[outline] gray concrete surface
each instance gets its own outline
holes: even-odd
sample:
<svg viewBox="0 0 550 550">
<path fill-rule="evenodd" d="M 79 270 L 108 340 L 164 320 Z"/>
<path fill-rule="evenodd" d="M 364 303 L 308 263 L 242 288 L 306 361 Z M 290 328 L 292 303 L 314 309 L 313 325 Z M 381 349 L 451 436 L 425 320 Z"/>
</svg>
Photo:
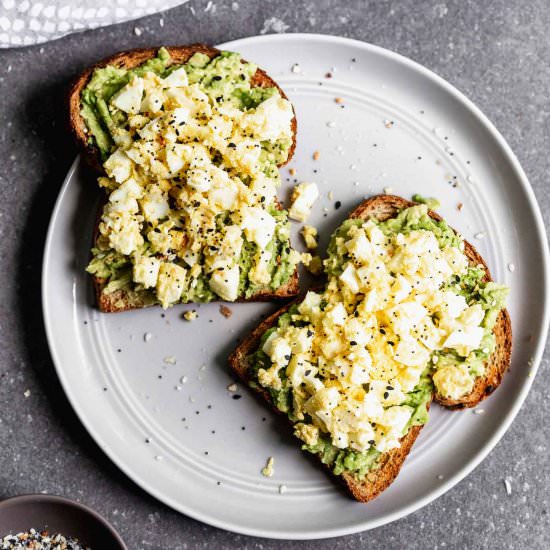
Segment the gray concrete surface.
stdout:
<svg viewBox="0 0 550 550">
<path fill-rule="evenodd" d="M 46 228 L 54 200 L 75 152 L 62 124 L 63 91 L 70 77 L 95 60 L 122 49 L 151 45 L 202 41 L 214 43 L 263 32 L 320 32 L 357 38 L 394 50 L 429 67 L 466 93 L 496 124 L 517 154 L 535 190 L 547 223 L 550 216 L 550 106 L 550 7 L 546 0 L 439 1 L 277 0 L 226 2 L 214 1 L 208 11 L 206 0 L 196 0 L 177 8 L 158 16 L 67 37 L 46 45 L 0 52 L 0 342 L 0 497 L 43 490 L 76 498 L 100 511 L 119 529 L 131 549 L 236 548 L 321 548 L 342 549 L 364 547 L 391 549 L 461 548 L 542 549 L 550 547 L 549 493 L 550 487 L 550 425 L 545 413 L 550 377 L 548 352 L 530 395 L 513 426 L 483 464 L 446 495 L 411 516 L 373 531 L 333 540 L 302 543 L 283 543 L 234 535 L 190 520 L 154 500 L 118 471 L 91 440 L 66 401 L 53 368 L 42 326 L 40 300 L 40 267 Z M 507 496 L 502 478 L 509 476 L 513 492 Z"/>
</svg>

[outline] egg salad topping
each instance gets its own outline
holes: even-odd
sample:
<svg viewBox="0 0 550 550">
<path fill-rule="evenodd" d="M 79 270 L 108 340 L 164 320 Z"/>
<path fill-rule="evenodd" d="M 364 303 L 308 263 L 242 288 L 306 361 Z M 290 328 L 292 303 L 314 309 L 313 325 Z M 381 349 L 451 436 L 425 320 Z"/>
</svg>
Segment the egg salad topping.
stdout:
<svg viewBox="0 0 550 550">
<path fill-rule="evenodd" d="M 84 95 L 82 113 L 98 145 L 103 144 L 105 176 L 98 181 L 109 193 L 99 226 L 99 237 L 89 271 L 109 281 L 106 289 L 119 289 L 123 285 L 152 294 L 165 307 L 180 301 L 208 301 L 217 297 L 229 301 L 254 294 L 260 289 L 280 287 L 292 276 L 299 255 L 290 249 L 287 215 L 278 206 L 275 192 L 281 180 L 276 166 L 286 160 L 292 141 L 293 106 L 274 88 L 252 88 L 251 81 L 257 66 L 242 62 L 238 54 L 224 52 L 212 60 L 204 54 L 197 53 L 184 65 L 170 65 L 166 50 L 160 50 L 159 64 L 120 74 L 113 67 L 108 74 L 96 73 Z M 113 80 L 122 84 L 114 92 Z"/>
<path fill-rule="evenodd" d="M 268 390 L 279 408 L 288 413 L 295 426 L 295 433 L 310 451 L 320 453 L 325 461 L 340 471 L 364 472 L 375 465 L 377 455 L 400 446 L 400 440 L 412 426 L 427 421 L 427 408 L 434 386 L 445 396 L 457 398 L 469 392 L 494 346 L 492 328 L 507 291 L 501 286 L 483 282 L 483 269 L 469 266 L 462 241 L 445 224 L 431 219 L 424 204 L 401 211 L 396 218 L 384 222 L 348 220 L 333 235 L 324 269 L 330 278 L 323 292 L 309 292 L 300 304 L 291 307 L 275 327 L 267 331 L 258 350 L 251 359 L 252 374 L 257 384 Z"/>
</svg>

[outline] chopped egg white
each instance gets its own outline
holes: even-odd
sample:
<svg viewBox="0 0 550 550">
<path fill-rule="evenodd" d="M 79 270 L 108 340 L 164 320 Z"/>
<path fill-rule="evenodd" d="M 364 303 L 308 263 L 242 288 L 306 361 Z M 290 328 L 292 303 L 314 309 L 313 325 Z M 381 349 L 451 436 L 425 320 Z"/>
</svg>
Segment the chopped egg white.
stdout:
<svg viewBox="0 0 550 550">
<path fill-rule="evenodd" d="M 111 100 L 114 106 L 127 113 L 136 114 L 139 112 L 142 100 L 144 89 L 143 79 L 135 75 L 122 89 L 115 94 Z"/>
<path fill-rule="evenodd" d="M 299 183 L 294 189 L 291 198 L 291 206 L 289 210 L 289 217 L 297 221 L 305 222 L 309 216 L 313 205 L 319 196 L 319 191 L 317 185 L 314 183 Z"/>
</svg>

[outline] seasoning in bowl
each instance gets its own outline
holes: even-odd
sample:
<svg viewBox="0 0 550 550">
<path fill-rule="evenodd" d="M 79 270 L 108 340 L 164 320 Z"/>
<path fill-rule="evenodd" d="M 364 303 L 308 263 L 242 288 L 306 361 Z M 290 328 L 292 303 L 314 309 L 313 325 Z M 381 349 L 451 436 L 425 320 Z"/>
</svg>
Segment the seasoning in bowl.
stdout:
<svg viewBox="0 0 550 550">
<path fill-rule="evenodd" d="M 60 534 L 49 535 L 46 531 L 39 531 L 31 529 L 27 532 L 22 532 L 15 535 L 10 534 L 4 537 L 0 540 L 0 550 L 90 550 L 89 548 L 82 546 L 78 540 L 72 538 L 68 538 Z"/>
</svg>

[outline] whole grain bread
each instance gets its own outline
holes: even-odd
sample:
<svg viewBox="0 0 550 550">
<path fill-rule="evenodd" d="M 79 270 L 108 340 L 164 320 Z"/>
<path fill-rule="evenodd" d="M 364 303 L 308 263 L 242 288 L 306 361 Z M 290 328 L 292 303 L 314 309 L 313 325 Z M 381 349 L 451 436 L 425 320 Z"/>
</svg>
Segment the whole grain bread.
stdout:
<svg viewBox="0 0 550 550">
<path fill-rule="evenodd" d="M 352 473 L 345 473 L 339 476 L 352 496 L 360 502 L 369 502 L 390 486 L 395 479 L 423 426 L 415 426 L 402 438 L 400 447 L 383 454 L 376 469 L 371 471 L 364 479 L 357 479 Z M 509 365 L 511 353 L 511 324 L 507 310 L 503 310 L 498 317 L 494 331 L 497 343 L 495 351 L 486 365 L 486 374 L 478 378 L 471 393 L 459 400 L 450 400 L 436 394 L 432 397 L 439 403 L 450 408 L 460 408 L 474 406 L 491 393 L 497 387 Z M 274 313 L 253 330 L 229 357 L 229 364 L 234 373 L 246 383 L 250 382 L 249 366 L 249 355 L 258 349 L 262 335 L 270 328 L 276 325 L 278 318 L 290 308 L 292 304 L 297 303 L 302 299 L 297 299 Z M 364 219 L 375 218 L 381 221 L 394 217 L 402 209 L 416 204 L 400 197 L 389 195 L 379 195 L 366 200 L 350 213 L 350 218 Z M 485 279 L 490 280 L 489 270 L 484 262 L 473 246 L 465 242 L 465 252 L 471 265 L 483 265 L 486 274 Z M 258 386 L 256 391 L 278 412 L 272 403 L 268 392 Z M 428 213 L 435 219 L 442 219 L 439 215 L 431 211 Z"/>
<path fill-rule="evenodd" d="M 85 122 L 81 114 L 81 95 L 91 78 L 95 69 L 109 65 L 131 69 L 140 65 L 157 55 L 158 48 L 136 49 L 120 53 L 100 61 L 82 72 L 71 84 L 68 96 L 70 129 L 85 159 L 99 174 L 103 173 L 100 152 L 89 136 Z M 118 312 L 141 308 L 151 305 L 143 293 L 121 290 L 108 293 L 104 292 L 107 283 L 105 279 L 94 277 L 94 286 L 98 308 L 103 312 Z M 247 299 L 243 298 L 237 301 L 268 301 L 293 297 L 299 292 L 298 270 L 296 269 L 290 279 L 275 291 L 267 289 L 259 292 Z M 193 45 L 167 47 L 172 63 L 178 65 L 185 63 L 196 53 L 206 54 L 212 59 L 220 54 L 221 50 L 202 44 L 191 44 Z M 283 98 L 287 98 L 284 92 L 266 72 L 258 68 L 251 81 L 253 87 L 276 87 Z M 280 167 L 284 166 L 292 159 L 296 146 L 297 121 L 295 114 L 291 123 L 293 139 L 287 159 Z M 97 230 L 102 210 L 99 210 L 94 233 L 94 244 L 97 238 Z"/>
</svg>

